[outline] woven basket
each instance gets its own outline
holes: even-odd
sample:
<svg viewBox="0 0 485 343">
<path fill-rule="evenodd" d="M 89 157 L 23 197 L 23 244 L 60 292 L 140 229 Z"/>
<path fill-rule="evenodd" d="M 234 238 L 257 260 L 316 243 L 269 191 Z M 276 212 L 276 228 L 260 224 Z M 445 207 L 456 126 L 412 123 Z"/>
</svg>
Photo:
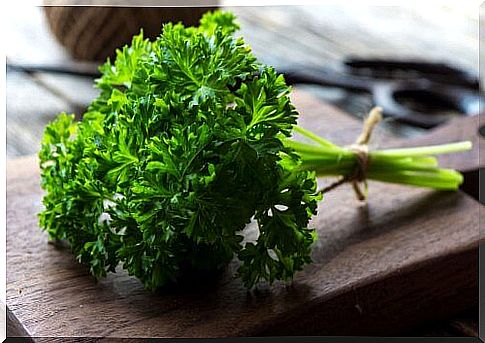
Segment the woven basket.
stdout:
<svg viewBox="0 0 485 343">
<path fill-rule="evenodd" d="M 80 6 L 62 7 L 43 7 L 50 28 L 57 40 L 66 48 L 73 58 L 81 60 L 98 61 L 103 61 L 108 57 L 113 57 L 116 49 L 130 43 L 133 35 L 138 34 L 143 27 L 144 36 L 153 38 L 159 35 L 162 23 L 170 21 L 175 22 L 182 22 L 187 25 L 197 25 L 202 13 L 215 8 L 201 7 L 84 7 Z"/>
</svg>

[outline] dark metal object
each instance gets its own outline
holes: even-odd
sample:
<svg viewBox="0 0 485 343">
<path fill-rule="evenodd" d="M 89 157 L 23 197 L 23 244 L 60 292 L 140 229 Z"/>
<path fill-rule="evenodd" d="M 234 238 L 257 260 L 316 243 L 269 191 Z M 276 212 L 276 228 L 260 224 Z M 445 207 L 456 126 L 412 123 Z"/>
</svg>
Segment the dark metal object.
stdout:
<svg viewBox="0 0 485 343">
<path fill-rule="evenodd" d="M 400 78 L 415 78 L 420 75 L 424 75 L 426 79 L 447 84 L 460 85 L 470 88 L 479 88 L 478 79 L 471 74 L 465 71 L 443 63 L 427 62 L 389 60 L 355 59 L 349 59 L 344 63 L 352 74 L 359 75 L 366 75 L 370 74 L 375 77 L 384 78 L 395 78 L 395 73 L 400 72 Z"/>
<path fill-rule="evenodd" d="M 54 65 L 44 64 L 22 63 L 17 63 L 11 62 L 7 60 L 7 70 L 20 71 L 20 72 L 33 73 L 40 72 L 52 74 L 62 74 L 78 76 L 85 77 L 96 78 L 102 76 L 98 69 L 98 65 L 93 63 L 81 63 L 59 64 Z"/>
<path fill-rule="evenodd" d="M 451 116 L 445 112 L 456 112 L 462 115 L 476 115 L 479 111 L 479 105 L 485 98 L 479 91 L 478 80 L 471 75 L 459 69 L 439 63 L 377 60 L 360 60 L 354 59 L 346 62 L 346 71 L 342 73 L 307 67 L 283 71 L 287 82 L 291 84 L 304 83 L 342 88 L 350 91 L 368 93 L 372 95 L 374 105 L 382 107 L 385 115 L 393 117 L 401 121 L 424 128 L 431 128 L 444 123 Z"/>
<path fill-rule="evenodd" d="M 479 92 L 478 80 L 471 75 L 459 69 L 443 64 L 437 63 L 381 60 L 361 60 L 353 59 L 345 63 L 346 71 L 342 73 L 307 66 L 303 67 L 284 68 L 277 70 L 284 74 L 288 84 L 313 84 L 341 88 L 354 92 L 367 93 L 372 95 L 374 105 L 382 107 L 385 115 L 422 128 L 431 128 L 441 124 L 450 119 L 449 111 L 463 115 L 474 115 L 478 113 L 480 101 L 484 101 L 485 97 Z M 54 65 L 15 64 L 8 62 L 7 68 L 30 73 L 37 72 L 58 73 L 89 77 L 100 77 L 97 65 L 89 63 L 78 64 Z"/>
</svg>

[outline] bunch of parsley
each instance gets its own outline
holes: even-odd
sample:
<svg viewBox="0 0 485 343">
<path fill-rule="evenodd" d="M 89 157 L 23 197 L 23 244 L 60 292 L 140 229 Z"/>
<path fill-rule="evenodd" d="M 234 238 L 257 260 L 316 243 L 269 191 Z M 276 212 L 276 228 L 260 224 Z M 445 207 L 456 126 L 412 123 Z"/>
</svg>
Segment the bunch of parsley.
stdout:
<svg viewBox="0 0 485 343">
<path fill-rule="evenodd" d="M 238 273 L 248 287 L 261 280 L 288 279 L 306 263 L 310 262 L 309 252 L 316 232 L 306 227 L 317 206 L 315 173 L 293 169 L 300 158 L 283 145 L 279 135 L 289 136 L 298 114 L 288 98 L 289 88 L 274 69 L 258 63 L 242 40 L 231 35 L 237 28 L 232 14 L 218 12 L 205 15 L 198 28 L 169 24 L 164 25 L 162 35 L 154 42 L 147 41 L 141 34 L 134 38 L 131 46 L 118 51 L 116 61 L 102 66 L 103 76 L 96 82 L 102 93 L 90 106 L 82 121 L 76 123 L 72 115 L 62 114 L 46 128 L 40 153 L 45 210 L 40 214 L 40 223 L 53 239 L 67 239 L 77 258 L 88 265 L 94 276 L 101 277 L 121 263 L 126 270 L 140 279 L 147 288 L 154 289 L 176 279 L 185 271 L 193 269 L 216 269 L 228 263 L 236 255 L 242 263 Z M 241 232 L 253 217 L 258 222 L 259 236 L 256 242 L 243 244 Z"/>
<path fill-rule="evenodd" d="M 274 69 L 258 62 L 242 38 L 232 35 L 238 28 L 232 13 L 215 12 L 206 14 L 198 27 L 164 24 L 162 34 L 154 41 L 145 40 L 142 34 L 134 37 L 131 45 L 118 50 L 114 64 L 109 61 L 101 67 L 102 77 L 95 82 L 101 93 L 92 103 L 80 122 L 64 113 L 46 127 L 40 152 L 41 184 L 46 193 L 43 199 L 44 209 L 40 216 L 40 224 L 52 239 L 67 240 L 77 259 L 88 266 L 95 277 L 102 277 L 120 264 L 131 274 L 140 279 L 147 288 L 156 289 L 195 270 L 218 270 L 236 257 L 241 261 L 237 274 L 248 288 L 261 281 L 288 280 L 310 260 L 311 245 L 316 239 L 315 229 L 308 228 L 309 219 L 315 214 L 321 195 L 317 191 L 316 175 L 344 174 L 355 164 L 354 155 L 344 148 L 340 148 L 321 138 L 314 139 L 318 145 L 289 141 L 298 115 L 288 96 L 290 89 Z M 383 181 L 407 183 L 396 179 L 396 159 L 408 158 L 406 164 L 432 167 L 430 158 L 402 155 L 380 156 L 379 169 L 391 161 L 388 176 L 376 173 Z M 243 230 L 251 220 L 256 220 L 259 233 L 255 242 L 243 242 Z M 456 188 L 461 180 L 456 172 L 452 175 L 434 175 L 433 180 L 452 184 L 447 188 Z M 301 129 L 310 138 L 315 137 Z M 421 155 L 430 151 L 421 149 Z"/>
</svg>

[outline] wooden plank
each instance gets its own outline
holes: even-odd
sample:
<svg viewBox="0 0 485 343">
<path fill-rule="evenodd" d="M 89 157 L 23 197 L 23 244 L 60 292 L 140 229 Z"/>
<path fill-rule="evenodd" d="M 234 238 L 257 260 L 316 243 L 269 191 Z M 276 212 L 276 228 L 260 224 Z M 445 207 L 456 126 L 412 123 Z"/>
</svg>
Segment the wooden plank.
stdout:
<svg viewBox="0 0 485 343">
<path fill-rule="evenodd" d="M 79 115 L 84 112 L 89 104 L 97 95 L 99 91 L 93 87 L 92 79 L 86 78 L 61 75 L 35 74 L 31 75 L 20 72 L 7 72 L 6 100 L 7 108 L 7 158 L 15 157 L 33 154 L 38 151 L 44 127 L 50 121 L 54 119 L 57 114 L 63 111 Z"/>
<path fill-rule="evenodd" d="M 31 76 L 39 85 L 48 90 L 53 94 L 56 95 L 67 102 L 74 113 L 80 117 L 86 110 L 93 99 L 97 98 L 100 92 L 95 86 L 92 78 L 88 77 L 78 77 L 70 75 L 66 75 L 43 73 L 33 73 Z"/>
<path fill-rule="evenodd" d="M 358 56 L 362 58 L 405 58 L 444 61 L 470 70 L 478 74 L 478 46 L 480 38 L 478 34 L 478 4 L 454 4 L 429 5 L 424 3 L 404 4 L 397 6 L 374 6 L 337 3 L 329 5 L 304 6 L 229 7 L 238 17 L 245 40 L 253 46 L 255 54 L 264 60 L 277 66 L 290 63 L 337 68 L 343 59 L 350 56 Z"/>
<path fill-rule="evenodd" d="M 8 72 L 7 77 L 6 100 L 7 126 L 6 124 L 7 144 L 7 156 L 8 158 L 36 153 L 39 149 L 40 139 L 42 135 L 44 127 L 48 121 L 52 120 L 56 114 L 62 111 L 68 111 L 72 109 L 68 102 L 54 95 L 43 87 L 34 82 L 28 75 L 16 72 Z"/>
<path fill-rule="evenodd" d="M 303 335 L 379 335 L 392 334 L 432 319 L 446 318 L 478 304 L 477 272 L 478 220 L 479 203 L 463 193 L 442 192 L 370 182 L 367 206 L 358 205 L 350 188 L 345 186 L 328 194 L 320 204 L 319 214 L 311 223 L 318 231 L 319 239 L 313 250 L 314 263 L 300 271 L 291 285 L 279 283 L 249 292 L 232 275 L 238 264 L 232 263 L 219 279 L 201 281 L 199 285 L 156 294 L 144 290 L 140 283 L 120 270 L 95 284 L 86 269 L 76 262 L 68 250 L 48 245 L 46 234 L 38 229 L 36 213 L 42 209 L 36 158 L 27 157 L 10 161 L 7 167 L 7 306 L 29 335 L 36 337 L 82 336 L 105 337 L 208 337 L 294 334 Z M 339 143 L 351 143 L 360 129 L 360 123 L 351 117 L 296 90 L 292 99 L 301 113 L 301 123 Z"/>
</svg>

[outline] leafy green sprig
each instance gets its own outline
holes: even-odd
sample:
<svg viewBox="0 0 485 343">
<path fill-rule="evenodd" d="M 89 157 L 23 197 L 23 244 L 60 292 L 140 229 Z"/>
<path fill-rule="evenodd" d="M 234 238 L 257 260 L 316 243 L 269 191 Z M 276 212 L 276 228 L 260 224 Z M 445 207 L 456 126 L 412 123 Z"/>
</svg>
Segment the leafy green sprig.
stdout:
<svg viewBox="0 0 485 343">
<path fill-rule="evenodd" d="M 258 62 L 242 39 L 233 34 L 239 28 L 232 13 L 214 12 L 204 16 L 199 27 L 185 27 L 180 24 L 166 24 L 157 40 L 150 41 L 141 34 L 133 38 L 132 44 L 118 51 L 114 62 L 108 61 L 100 68 L 103 76 L 95 82 L 101 92 L 78 123 L 73 116 L 64 113 L 46 127 L 40 152 L 41 185 L 46 192 L 43 199 L 44 209 L 40 214 L 40 225 L 52 239 L 66 239 L 77 259 L 88 266 L 96 279 L 120 266 L 141 280 L 149 290 L 175 282 L 191 271 L 211 271 L 221 269 L 235 257 L 241 262 L 237 274 L 248 288 L 262 281 L 288 280 L 309 261 L 312 243 L 317 239 L 316 231 L 307 225 L 323 195 L 317 191 L 316 175 L 344 175 L 353 169 L 355 154 L 295 126 L 298 114 L 289 98 L 290 89 L 274 69 Z M 438 169 L 428 154 L 455 150 L 467 147 L 452 145 L 418 150 L 390 150 L 372 152 L 372 164 L 367 177 L 390 182 L 400 182 L 445 189 L 454 188 L 459 184 L 459 174 Z M 252 241 L 243 241 L 245 227 L 253 220 L 257 223 L 257 237 Z M 289 139 L 294 130 L 312 138 L 316 144 L 300 143 Z M 414 175 L 427 171 L 428 178 L 413 181 Z"/>
</svg>

